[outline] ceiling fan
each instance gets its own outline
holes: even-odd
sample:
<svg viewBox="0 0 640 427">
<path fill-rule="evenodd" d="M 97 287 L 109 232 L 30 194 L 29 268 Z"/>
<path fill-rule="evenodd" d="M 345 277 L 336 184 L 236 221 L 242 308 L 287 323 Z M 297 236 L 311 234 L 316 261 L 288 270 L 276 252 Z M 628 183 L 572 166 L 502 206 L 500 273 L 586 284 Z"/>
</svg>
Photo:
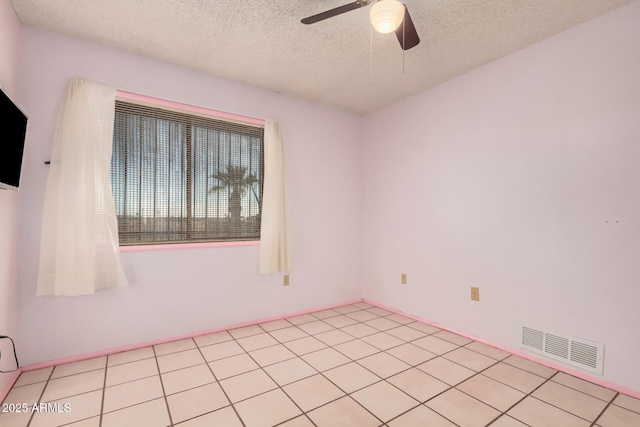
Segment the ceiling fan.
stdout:
<svg viewBox="0 0 640 427">
<path fill-rule="evenodd" d="M 407 50 L 412 48 L 419 44 L 420 40 L 407 8 L 404 4 L 397 0 L 377 0 L 376 4 L 371 8 L 370 15 L 371 24 L 377 31 L 383 34 L 387 34 L 395 31 L 397 37 L 402 49 Z M 304 24 L 311 24 L 363 7 L 367 6 L 375 0 L 356 0 L 355 2 L 326 11 L 306 18 L 300 21 Z"/>
</svg>

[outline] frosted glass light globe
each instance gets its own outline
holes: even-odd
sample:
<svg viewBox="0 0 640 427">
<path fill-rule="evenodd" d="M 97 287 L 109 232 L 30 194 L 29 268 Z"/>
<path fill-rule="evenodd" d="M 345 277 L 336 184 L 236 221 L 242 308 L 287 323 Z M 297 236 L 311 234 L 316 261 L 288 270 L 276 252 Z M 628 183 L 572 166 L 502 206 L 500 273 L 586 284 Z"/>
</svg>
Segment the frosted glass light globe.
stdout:
<svg viewBox="0 0 640 427">
<path fill-rule="evenodd" d="M 396 30 L 401 24 L 405 14 L 405 6 L 397 0 L 380 0 L 370 9 L 370 20 L 373 27 L 377 32 L 384 34 L 390 33 Z"/>
</svg>

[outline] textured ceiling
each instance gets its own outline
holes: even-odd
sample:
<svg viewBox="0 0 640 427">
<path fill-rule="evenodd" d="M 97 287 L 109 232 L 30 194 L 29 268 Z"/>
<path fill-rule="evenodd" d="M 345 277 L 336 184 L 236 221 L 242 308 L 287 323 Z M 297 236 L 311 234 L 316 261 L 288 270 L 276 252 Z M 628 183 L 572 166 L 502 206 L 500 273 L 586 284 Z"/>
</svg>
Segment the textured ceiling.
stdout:
<svg viewBox="0 0 640 427">
<path fill-rule="evenodd" d="M 370 66 L 370 43 L 369 6 L 311 25 L 301 25 L 300 19 L 355 0 L 10 0 L 21 22 L 27 25 L 87 39 L 206 72 L 216 76 L 242 81 L 270 90 L 295 95 L 359 113 L 371 112 L 600 15 L 635 0 L 405 0 L 422 42 L 404 54 L 404 75 L 402 51 L 394 34 L 384 35 L 373 32 L 373 67 Z"/>
</svg>

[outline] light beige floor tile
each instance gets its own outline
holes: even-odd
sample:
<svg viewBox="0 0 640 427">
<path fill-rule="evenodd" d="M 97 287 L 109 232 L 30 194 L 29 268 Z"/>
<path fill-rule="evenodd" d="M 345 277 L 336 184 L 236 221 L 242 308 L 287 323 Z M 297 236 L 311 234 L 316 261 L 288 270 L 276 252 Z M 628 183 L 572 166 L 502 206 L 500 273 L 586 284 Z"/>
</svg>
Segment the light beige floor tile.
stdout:
<svg viewBox="0 0 640 427">
<path fill-rule="evenodd" d="M 361 323 L 357 323 L 349 326 L 343 327 L 341 330 L 357 338 L 362 338 L 362 337 L 378 333 L 378 330 L 367 325 Z"/>
<path fill-rule="evenodd" d="M 358 360 L 358 363 L 382 378 L 386 378 L 405 370 L 409 369 L 410 365 L 386 353 L 382 352 Z"/>
<path fill-rule="evenodd" d="M 437 337 L 455 344 L 461 346 L 471 343 L 473 340 L 454 333 L 447 331 L 443 330 L 433 334 L 433 336 Z"/>
<path fill-rule="evenodd" d="M 308 334 L 313 335 L 333 330 L 335 328 L 322 321 L 318 320 L 317 321 L 301 324 L 298 328 L 302 330 Z"/>
<path fill-rule="evenodd" d="M 437 332 L 443 330 L 441 329 L 436 327 L 425 323 L 419 322 L 416 322 L 405 325 L 407 326 L 427 334 L 433 334 Z"/>
<path fill-rule="evenodd" d="M 158 367 L 155 358 L 151 358 L 114 366 L 107 368 L 106 385 L 107 387 L 159 374 Z"/>
<path fill-rule="evenodd" d="M 34 384 L 40 382 L 47 381 L 53 370 L 53 366 L 48 368 L 46 368 L 25 372 L 22 373 L 14 385 L 14 387 L 18 387 L 26 385 Z"/>
<path fill-rule="evenodd" d="M 375 319 L 379 317 L 378 315 L 365 311 L 361 310 L 350 313 L 346 313 L 345 315 L 360 322 L 363 322 Z"/>
<path fill-rule="evenodd" d="M 407 326 L 400 326 L 400 327 L 387 330 L 386 333 L 396 337 L 405 341 L 412 341 L 423 337 L 427 334 Z"/>
<path fill-rule="evenodd" d="M 554 382 L 549 381 L 533 392 L 533 396 L 543 401 L 587 420 L 594 421 L 605 407 L 607 403 L 601 400 Z"/>
<path fill-rule="evenodd" d="M 388 382 L 394 385 L 420 402 L 424 402 L 441 393 L 450 388 L 449 385 L 413 367 L 412 369 L 402 372 L 387 379 Z"/>
<path fill-rule="evenodd" d="M 536 363 L 515 355 L 512 355 L 507 358 L 503 360 L 503 362 L 511 365 L 534 374 L 545 378 L 549 378 L 557 372 L 556 370 L 547 367 L 540 364 Z"/>
<path fill-rule="evenodd" d="M 232 338 L 238 339 L 254 335 L 260 334 L 266 332 L 262 328 L 257 325 L 252 325 L 229 330 L 228 332 L 234 337 Z"/>
<path fill-rule="evenodd" d="M 424 405 L 421 405 L 400 416 L 387 424 L 390 427 L 458 427 L 457 426 Z"/>
<path fill-rule="evenodd" d="M 219 382 L 233 404 L 235 403 L 264 392 L 277 388 L 277 384 L 262 370 L 256 370 L 223 380 Z"/>
<path fill-rule="evenodd" d="M 312 313 L 310 314 L 313 316 L 321 320 L 326 319 L 331 317 L 335 317 L 341 315 L 340 313 L 334 310 L 330 309 L 326 310 L 324 310 Z"/>
<path fill-rule="evenodd" d="M 267 332 L 271 332 L 277 330 L 287 328 L 292 326 L 292 324 L 286 320 L 284 319 L 280 319 L 276 320 L 259 324 L 259 326 Z"/>
<path fill-rule="evenodd" d="M 386 352 L 403 361 L 413 366 L 423 363 L 433 358 L 437 357 L 437 355 L 414 345 L 410 343 L 407 343 L 400 346 L 387 350 Z"/>
<path fill-rule="evenodd" d="M 221 331 L 215 333 L 194 337 L 195 342 L 199 347 L 203 347 L 233 340 L 233 337 L 226 331 Z"/>
<path fill-rule="evenodd" d="M 49 382 L 42 397 L 42 402 L 47 402 L 59 400 L 63 398 L 76 395 L 87 392 L 101 389 L 104 387 L 105 375 L 105 370 L 96 370 L 48 381 Z"/>
<path fill-rule="evenodd" d="M 55 427 L 94 417 L 100 414 L 102 399 L 102 390 L 91 392 L 64 398 L 54 402 L 49 402 L 54 405 L 57 404 L 60 412 L 35 412 L 29 427 Z M 67 412 L 65 408 L 69 408 Z"/>
<path fill-rule="evenodd" d="M 621 394 L 612 402 L 616 405 L 640 414 L 640 400 L 626 395 Z"/>
<path fill-rule="evenodd" d="M 185 339 L 166 343 L 157 345 L 154 346 L 156 356 L 161 356 L 169 354 L 192 349 L 196 348 L 196 345 L 193 339 L 189 338 L 190 339 Z"/>
<path fill-rule="evenodd" d="M 173 422 L 178 423 L 221 408 L 230 405 L 218 383 L 213 383 L 168 396 L 167 401 Z"/>
<path fill-rule="evenodd" d="M 310 336 L 308 337 L 284 343 L 284 345 L 292 351 L 299 356 L 315 351 L 328 347 L 325 344 L 313 337 Z"/>
<path fill-rule="evenodd" d="M 458 348 L 458 346 L 454 344 L 449 342 L 430 335 L 413 341 L 411 343 L 433 353 L 439 355 L 446 353 Z"/>
<path fill-rule="evenodd" d="M 447 359 L 448 359 L 477 372 L 481 371 L 498 362 L 494 359 L 461 347 L 442 356 Z"/>
<path fill-rule="evenodd" d="M 309 314 L 302 314 L 304 315 L 300 315 L 286 318 L 286 320 L 293 324 L 294 325 L 300 325 L 311 322 L 317 321 L 318 319 L 314 317 Z"/>
<path fill-rule="evenodd" d="M 302 413 L 280 388 L 251 398 L 234 405 L 243 421 L 247 427 L 270 427 L 295 417 Z"/>
<path fill-rule="evenodd" d="M 315 427 L 313 423 L 308 419 L 306 415 L 302 415 L 297 417 L 282 424 L 279 424 L 278 427 Z"/>
<path fill-rule="evenodd" d="M 278 385 L 283 386 L 292 382 L 317 374 L 316 370 L 301 359 L 299 358 L 296 358 L 271 365 L 264 368 L 270 377 L 278 383 Z"/>
<path fill-rule="evenodd" d="M 394 314 L 396 313 L 393 314 L 385 317 L 388 319 L 404 325 L 415 322 L 415 320 L 407 317 L 400 314 Z"/>
<path fill-rule="evenodd" d="M 381 350 L 386 350 L 406 343 L 402 340 L 384 332 L 381 332 L 376 334 L 364 337 L 361 340 L 368 343 Z"/>
<path fill-rule="evenodd" d="M 247 352 L 267 347 L 278 344 L 278 341 L 270 335 L 265 333 L 242 338 L 237 340 L 238 344 Z"/>
<path fill-rule="evenodd" d="M 158 398 L 163 397 L 163 391 L 159 376 L 155 376 L 118 385 L 106 388 L 104 398 L 104 412 L 110 412 L 147 401 L 153 400 Z"/>
<path fill-rule="evenodd" d="M 430 360 L 422 364 L 417 366 L 417 368 L 435 377 L 448 384 L 453 386 L 465 380 L 475 374 L 475 372 L 441 357 L 438 357 Z"/>
<path fill-rule="evenodd" d="M 525 397 L 525 393 L 519 391 L 515 389 L 489 378 L 482 375 L 477 375 L 458 385 L 456 388 L 497 409 L 504 412 L 520 400 Z"/>
<path fill-rule="evenodd" d="M 393 312 L 377 307 L 374 307 L 366 310 L 369 312 L 370 312 L 379 316 L 388 316 L 394 314 Z"/>
<path fill-rule="evenodd" d="M 161 373 L 164 373 L 193 366 L 206 363 L 199 349 L 190 350 L 169 354 L 157 357 L 159 367 Z"/>
<path fill-rule="evenodd" d="M 381 318 L 374 319 L 363 323 L 369 326 L 373 327 L 381 331 L 383 331 L 394 328 L 395 328 L 401 325 L 398 323 L 383 317 L 379 317 Z"/>
<path fill-rule="evenodd" d="M 297 327 L 289 327 L 277 330 L 270 332 L 270 334 L 277 340 L 282 343 L 298 339 L 303 338 L 308 336 L 308 334 Z"/>
<path fill-rule="evenodd" d="M 334 348 L 340 352 L 353 360 L 356 360 L 370 355 L 379 352 L 378 349 L 360 340 L 355 340 L 336 345 Z"/>
<path fill-rule="evenodd" d="M 586 381 L 564 373 L 560 372 L 551 379 L 551 381 L 561 384 L 589 395 L 608 402 L 616 395 L 615 391 L 608 389 Z M 640 405 L 639 403 L 638 408 L 640 413 Z"/>
<path fill-rule="evenodd" d="M 349 341 L 354 340 L 354 337 L 340 330 L 334 330 L 325 332 L 315 335 L 315 338 L 330 346 L 332 346 Z"/>
<path fill-rule="evenodd" d="M 254 351 L 250 353 L 251 357 L 261 366 L 266 366 L 296 357 L 296 355 L 288 349 L 282 345 L 279 344 L 277 345 Z"/>
<path fill-rule="evenodd" d="M 351 427 L 355 426 L 362 427 L 377 427 L 381 424 L 379 420 L 350 397 L 346 396 L 335 401 L 311 411 L 308 415 L 318 427 Z"/>
<path fill-rule="evenodd" d="M 381 380 L 381 378 L 372 373 L 360 365 L 354 362 L 323 372 L 325 376 L 347 393 L 351 393 Z"/>
<path fill-rule="evenodd" d="M 61 378 L 62 377 L 94 370 L 103 369 L 106 367 L 107 356 L 102 357 L 94 358 L 67 364 L 59 365 L 55 367 L 52 376 L 51 374 L 51 379 Z"/>
<path fill-rule="evenodd" d="M 524 424 L 517 420 L 507 415 L 503 415 L 503 416 L 498 419 L 498 420 L 491 424 L 491 427 L 529 427 L 525 424 Z"/>
<path fill-rule="evenodd" d="M 123 364 L 156 357 L 152 346 L 118 353 L 112 354 L 108 356 L 108 361 L 107 366 L 110 367 Z"/>
<path fill-rule="evenodd" d="M 327 348 L 321 350 L 303 355 L 302 358 L 303 359 L 317 370 L 321 372 L 351 362 L 351 360 L 332 348 Z"/>
<path fill-rule="evenodd" d="M 527 397 L 508 412 L 508 415 L 530 426 L 543 427 L 589 427 L 591 423 L 562 410 L 529 396 Z"/>
<path fill-rule="evenodd" d="M 610 405 L 604 413 L 598 420 L 598 425 L 604 427 L 635 427 L 640 426 L 640 414 L 615 405 Z"/>
<path fill-rule="evenodd" d="M 248 354 L 241 354 L 211 362 L 208 364 L 218 380 L 220 380 L 260 368 Z"/>
<path fill-rule="evenodd" d="M 67 424 L 63 427 L 99 427 L 100 425 L 100 417 L 98 416 L 79 421 L 69 424 Z"/>
<path fill-rule="evenodd" d="M 381 381 L 358 391 L 350 395 L 363 406 L 384 422 L 388 421 L 418 405 L 420 403 L 385 381 Z"/>
<path fill-rule="evenodd" d="M 509 356 L 510 354 L 506 352 L 491 346 L 475 341 L 466 345 L 465 348 L 472 350 L 476 352 L 492 358 L 498 360 L 502 360 Z"/>
<path fill-rule="evenodd" d="M 353 305 L 344 305 L 346 306 L 337 307 L 333 309 L 335 311 L 342 314 L 346 314 L 358 311 L 361 309 Z"/>
<path fill-rule="evenodd" d="M 0 412 L 0 426 L 5 427 L 26 427 L 33 413 L 29 410 L 28 412 Z"/>
<path fill-rule="evenodd" d="M 138 427 L 142 426 L 149 427 L 166 427 L 171 425 L 167 409 L 167 405 L 164 398 L 160 398 L 155 400 L 105 414 L 102 421 L 102 427 Z"/>
<path fill-rule="evenodd" d="M 328 380 L 321 375 L 315 375 L 290 384 L 283 387 L 284 392 L 305 412 L 309 411 L 319 406 L 336 399 L 344 395 L 342 391 Z"/>
<path fill-rule="evenodd" d="M 347 326 L 353 325 L 358 323 L 358 321 L 344 315 L 342 315 L 338 316 L 324 319 L 322 320 L 336 328 L 343 328 Z"/>
<path fill-rule="evenodd" d="M 484 427 L 491 421 L 499 416 L 500 412 L 477 400 L 455 389 L 450 389 L 426 403 L 427 406 L 454 423 L 462 427 Z"/>
<path fill-rule="evenodd" d="M 19 404 L 25 403 L 30 404 L 37 403 L 39 400 L 46 385 L 45 381 L 33 384 L 17 387 L 12 388 L 5 398 L 4 403 Z"/>
<path fill-rule="evenodd" d="M 231 406 L 228 406 L 200 416 L 178 424 L 177 427 L 242 427 L 242 424 L 237 415 Z"/>
<path fill-rule="evenodd" d="M 161 375 L 166 396 L 211 383 L 216 381 L 207 364 L 203 364 L 167 373 Z"/>
<path fill-rule="evenodd" d="M 364 310 L 376 307 L 372 305 L 365 302 L 358 302 L 360 303 L 351 304 L 355 307 Z"/>
<path fill-rule="evenodd" d="M 244 351 L 238 343 L 234 341 L 229 341 L 227 342 L 219 343 L 204 347 L 201 347 L 200 350 L 205 359 L 205 360 L 209 362 L 228 357 L 244 353 Z"/>
<path fill-rule="evenodd" d="M 546 381 L 544 378 L 538 376 L 506 364 L 502 363 L 499 363 L 482 372 L 482 374 L 486 376 L 510 386 L 525 393 L 529 393 Z"/>
</svg>

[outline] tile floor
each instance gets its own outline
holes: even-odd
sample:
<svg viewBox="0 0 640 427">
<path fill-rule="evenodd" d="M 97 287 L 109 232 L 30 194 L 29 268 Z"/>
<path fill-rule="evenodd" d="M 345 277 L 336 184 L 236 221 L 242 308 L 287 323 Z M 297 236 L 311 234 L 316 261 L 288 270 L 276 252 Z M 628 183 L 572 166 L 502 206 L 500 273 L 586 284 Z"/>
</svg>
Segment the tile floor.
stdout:
<svg viewBox="0 0 640 427">
<path fill-rule="evenodd" d="M 457 335 L 363 303 L 337 308 L 102 357 L 22 374 L 0 408 L 11 413 L 0 413 L 0 427 L 43 427 L 50 426 L 97 427 L 235 426 L 258 427 L 354 426 L 505 427 L 590 427 L 640 427 L 640 401 Z M 42 403 L 42 411 L 33 411 L 33 403 Z M 15 412 L 23 403 L 28 405 L 26 412 Z"/>
</svg>

